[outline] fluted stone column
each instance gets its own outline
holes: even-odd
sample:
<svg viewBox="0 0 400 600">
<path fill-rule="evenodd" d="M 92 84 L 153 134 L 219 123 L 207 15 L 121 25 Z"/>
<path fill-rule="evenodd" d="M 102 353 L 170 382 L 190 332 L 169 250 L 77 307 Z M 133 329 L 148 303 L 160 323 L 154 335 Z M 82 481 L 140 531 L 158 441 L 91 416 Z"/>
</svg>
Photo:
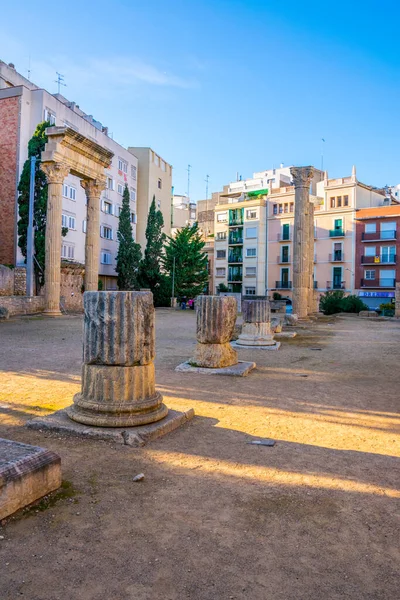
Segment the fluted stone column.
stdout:
<svg viewBox="0 0 400 600">
<path fill-rule="evenodd" d="M 237 314 L 237 306 L 236 299 L 232 297 L 220 296 L 207 296 L 203 295 L 198 297 L 196 301 L 197 311 L 197 339 L 198 343 L 195 350 L 194 355 L 190 362 L 193 366 L 209 368 L 221 368 L 231 366 L 238 363 L 237 352 L 231 347 L 230 343 L 236 322 Z"/>
<path fill-rule="evenodd" d="M 70 418 L 84 424 L 105 427 L 121 427 L 143 425 L 160 420 L 167 415 L 168 409 L 162 402 L 162 395 L 155 391 L 155 377 L 153 360 L 155 356 L 155 325 L 153 300 L 151 292 L 92 292 L 84 293 L 84 319 L 82 389 L 74 398 L 74 404 L 66 410 Z"/>
<path fill-rule="evenodd" d="M 85 190 L 87 198 L 87 219 L 85 249 L 85 291 L 96 291 L 98 287 L 99 256 L 100 248 L 100 200 L 101 192 L 105 189 L 106 183 L 106 178 L 94 180 L 81 180 L 81 185 Z"/>
<path fill-rule="evenodd" d="M 315 312 L 314 289 L 314 206 L 313 202 L 309 202 L 309 222 L 308 245 L 309 267 L 309 287 L 308 300 L 307 311 L 309 315 Z"/>
<path fill-rule="evenodd" d="M 61 260 L 62 226 L 62 187 L 65 177 L 69 174 L 69 169 L 64 163 L 48 162 L 41 162 L 41 168 L 47 177 L 48 189 L 48 194 L 46 220 L 45 259 L 45 313 L 50 316 L 57 316 L 61 315 L 60 308 L 60 294 Z"/>
<path fill-rule="evenodd" d="M 311 179 L 313 175 L 313 171 L 312 167 L 291 167 L 291 174 L 294 180 L 295 192 L 295 209 L 294 228 L 293 251 L 293 313 L 297 314 L 299 319 L 306 318 L 308 314 L 308 310 L 310 291 L 310 261 L 314 261 L 310 256 L 310 212 L 309 189 Z"/>
<path fill-rule="evenodd" d="M 270 304 L 268 300 L 244 300 L 242 303 L 242 308 L 243 322 L 242 331 L 236 343 L 239 345 L 250 346 L 271 346 L 276 345 L 271 330 Z"/>
</svg>

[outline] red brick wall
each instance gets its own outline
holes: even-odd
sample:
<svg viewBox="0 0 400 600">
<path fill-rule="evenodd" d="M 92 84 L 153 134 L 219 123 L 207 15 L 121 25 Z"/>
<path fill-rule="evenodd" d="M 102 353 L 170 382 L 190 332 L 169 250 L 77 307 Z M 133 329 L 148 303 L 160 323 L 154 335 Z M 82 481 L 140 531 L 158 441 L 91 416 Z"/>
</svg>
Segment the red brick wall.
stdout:
<svg viewBox="0 0 400 600">
<path fill-rule="evenodd" d="M 16 188 L 18 137 L 19 113 L 20 97 L 13 97 L 0 99 L 0 216 L 0 264 L 14 264 L 15 223 L 16 203 Z"/>
</svg>

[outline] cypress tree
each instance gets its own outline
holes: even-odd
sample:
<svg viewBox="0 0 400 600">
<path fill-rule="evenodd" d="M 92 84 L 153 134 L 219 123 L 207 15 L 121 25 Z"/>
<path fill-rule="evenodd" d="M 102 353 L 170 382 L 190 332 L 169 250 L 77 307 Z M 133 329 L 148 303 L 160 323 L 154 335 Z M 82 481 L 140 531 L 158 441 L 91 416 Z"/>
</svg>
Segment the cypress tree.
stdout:
<svg viewBox="0 0 400 600">
<path fill-rule="evenodd" d="M 118 275 L 117 282 L 119 290 L 136 290 L 140 289 L 139 280 L 139 267 L 141 259 L 141 252 L 140 245 L 134 241 L 131 220 L 129 191 L 126 184 L 123 193 L 122 208 L 119 217 L 119 222 L 117 236 L 119 243 L 117 258 L 116 271 Z"/>
<path fill-rule="evenodd" d="M 18 187 L 18 209 L 19 215 L 18 226 L 18 244 L 25 259 L 27 254 L 27 233 L 29 221 L 30 162 L 31 156 L 36 156 L 34 196 L 34 268 L 37 285 L 39 287 L 43 286 L 45 282 L 45 236 L 47 207 L 48 187 L 45 173 L 40 169 L 41 155 L 47 141 L 47 137 L 45 133 L 45 129 L 50 126 L 50 122 L 42 122 L 37 127 L 32 137 L 28 143 L 28 158 L 24 164 Z M 62 235 L 64 236 L 68 233 L 68 228 L 62 228 Z"/>
<path fill-rule="evenodd" d="M 140 272 L 140 277 L 143 287 L 149 287 L 153 293 L 160 284 L 162 278 L 161 267 L 161 260 L 163 252 L 163 248 L 166 236 L 162 231 L 164 223 L 162 212 L 156 209 L 155 195 L 152 200 L 148 216 L 146 231 L 146 237 L 147 243 L 143 259 L 141 263 Z"/>
<path fill-rule="evenodd" d="M 208 271 L 207 267 L 208 263 L 207 256 L 203 250 L 205 244 L 200 235 L 197 222 L 192 226 L 188 225 L 177 232 L 175 238 L 169 238 L 165 248 L 165 255 L 162 259 L 165 270 L 172 276 L 174 261 L 175 257 L 175 295 L 180 298 L 184 297 L 191 298 L 203 293 L 208 283 Z"/>
</svg>

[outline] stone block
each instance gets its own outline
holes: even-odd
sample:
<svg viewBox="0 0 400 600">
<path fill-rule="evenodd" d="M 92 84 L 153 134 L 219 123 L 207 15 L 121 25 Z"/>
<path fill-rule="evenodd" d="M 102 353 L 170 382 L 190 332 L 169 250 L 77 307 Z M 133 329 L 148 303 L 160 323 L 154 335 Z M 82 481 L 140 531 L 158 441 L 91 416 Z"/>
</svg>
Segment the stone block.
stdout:
<svg viewBox="0 0 400 600">
<path fill-rule="evenodd" d="M 205 368 L 192 365 L 190 361 L 185 362 L 175 368 L 175 371 L 185 373 L 208 375 L 218 375 L 242 377 L 246 376 L 256 367 L 256 363 L 250 362 L 240 361 L 233 365 L 222 368 Z"/>
<path fill-rule="evenodd" d="M 84 347 L 83 362 L 87 364 L 99 364 L 117 366 L 126 366 L 145 365 L 150 363 L 154 360 L 155 352 L 155 338 L 153 298 L 151 292 L 117 291 L 109 291 L 107 292 L 85 292 L 84 297 Z"/>
<path fill-rule="evenodd" d="M 5 518 L 17 511 L 60 487 L 61 483 L 61 458 L 53 452 L 42 448 L 28 445 L 0 438 L 0 520 Z"/>
<path fill-rule="evenodd" d="M 359 316 L 362 317 L 370 318 L 373 317 L 378 317 L 378 313 L 376 311 L 370 310 L 363 310 L 358 313 Z"/>
<path fill-rule="evenodd" d="M 206 368 L 221 368 L 233 365 L 238 362 L 237 353 L 231 346 L 229 342 L 222 344 L 197 344 L 193 357 L 189 362 L 194 366 Z"/>
<path fill-rule="evenodd" d="M 225 344 L 229 342 L 232 337 L 234 331 L 237 315 L 237 304 L 235 298 L 224 296 L 199 296 L 197 299 L 197 339 L 200 344 Z"/>
</svg>

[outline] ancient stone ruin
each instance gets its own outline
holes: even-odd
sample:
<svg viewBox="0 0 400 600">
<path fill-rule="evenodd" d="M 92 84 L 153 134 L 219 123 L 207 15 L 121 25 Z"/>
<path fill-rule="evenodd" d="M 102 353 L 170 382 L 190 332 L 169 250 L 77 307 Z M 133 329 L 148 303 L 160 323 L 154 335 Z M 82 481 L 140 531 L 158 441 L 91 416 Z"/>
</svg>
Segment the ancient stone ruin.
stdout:
<svg viewBox="0 0 400 600">
<path fill-rule="evenodd" d="M 143 425 L 161 420 L 167 415 L 168 409 L 162 402 L 162 395 L 155 391 L 155 373 L 153 361 L 155 356 L 155 320 L 152 294 L 148 292 L 104 292 L 85 292 L 84 297 L 84 321 L 82 387 L 81 392 L 75 395 L 73 405 L 67 409 L 68 416 L 79 423 L 103 427 L 122 427 Z"/>
<path fill-rule="evenodd" d="M 264 347 L 268 347 L 275 348 L 280 346 L 274 339 L 271 329 L 271 318 L 270 305 L 269 300 L 259 300 L 244 300 L 242 304 L 243 324 L 241 333 L 236 343 L 239 346 Z"/>
</svg>

